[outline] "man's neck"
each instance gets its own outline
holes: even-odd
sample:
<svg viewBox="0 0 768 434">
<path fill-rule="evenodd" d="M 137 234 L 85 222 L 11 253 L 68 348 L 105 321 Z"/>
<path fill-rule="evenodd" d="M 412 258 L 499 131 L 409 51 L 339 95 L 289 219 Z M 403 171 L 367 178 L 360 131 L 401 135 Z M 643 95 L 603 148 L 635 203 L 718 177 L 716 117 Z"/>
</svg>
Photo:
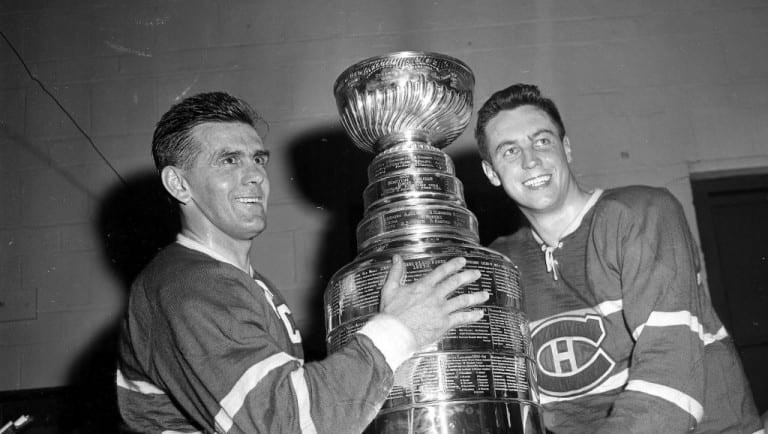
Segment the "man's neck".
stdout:
<svg viewBox="0 0 768 434">
<path fill-rule="evenodd" d="M 554 211 L 544 212 L 535 212 L 527 210 L 523 211 L 538 236 L 549 246 L 556 246 L 560 240 L 569 230 L 571 225 L 577 220 L 589 201 L 591 193 L 583 189 L 579 186 L 575 185 L 562 205 Z"/>
<path fill-rule="evenodd" d="M 235 266 L 248 273 L 250 269 L 249 253 L 251 245 L 250 241 L 230 240 L 222 240 L 204 233 L 202 234 L 185 227 L 186 228 L 182 228 L 181 234 L 221 257 L 222 260 Z"/>
</svg>

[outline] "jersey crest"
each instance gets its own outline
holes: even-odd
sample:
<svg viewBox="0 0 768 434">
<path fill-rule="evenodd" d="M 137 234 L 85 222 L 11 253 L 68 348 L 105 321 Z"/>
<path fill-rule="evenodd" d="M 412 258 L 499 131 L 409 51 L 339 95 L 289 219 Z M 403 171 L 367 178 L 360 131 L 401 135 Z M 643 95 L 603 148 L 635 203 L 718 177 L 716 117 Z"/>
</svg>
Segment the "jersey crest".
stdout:
<svg viewBox="0 0 768 434">
<path fill-rule="evenodd" d="M 264 294 L 273 310 L 282 321 L 292 343 L 297 344 L 301 344 L 302 342 L 301 335 L 293 320 L 293 314 L 285 303 L 280 303 L 278 306 L 275 302 L 276 298 L 265 283 L 258 279 L 254 279 L 259 286 L 264 290 Z"/>
<path fill-rule="evenodd" d="M 538 368 L 538 385 L 541 391 L 549 396 L 566 397 L 582 394 L 594 388 L 609 376 L 616 364 L 600 345 L 606 337 L 605 327 L 601 316 L 592 314 L 583 315 L 566 315 L 553 318 L 538 324 L 532 331 L 531 337 L 535 351 L 535 358 Z"/>
</svg>

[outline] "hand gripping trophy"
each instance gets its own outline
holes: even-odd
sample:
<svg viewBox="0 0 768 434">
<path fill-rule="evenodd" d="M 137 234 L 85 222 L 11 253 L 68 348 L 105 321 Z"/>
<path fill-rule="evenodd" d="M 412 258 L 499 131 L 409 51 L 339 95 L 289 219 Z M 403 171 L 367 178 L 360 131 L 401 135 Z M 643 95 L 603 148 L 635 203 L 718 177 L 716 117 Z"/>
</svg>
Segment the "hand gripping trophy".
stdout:
<svg viewBox="0 0 768 434">
<path fill-rule="evenodd" d="M 365 215 L 357 228 L 358 257 L 333 276 L 325 292 L 327 346 L 331 353 L 340 347 L 378 310 L 379 292 L 388 271 L 393 253 L 404 257 L 407 283 L 415 280 L 451 258 L 464 255 L 468 268 L 482 270 L 482 277 L 457 291 L 489 291 L 491 299 L 482 307 L 486 316 L 479 322 L 453 329 L 442 340 L 414 355 L 397 370 L 393 388 L 367 433 L 544 433 L 538 401 L 527 319 L 523 312 L 518 270 L 505 256 L 480 246 L 477 219 L 466 207 L 462 187 L 450 158 L 441 150 L 457 138 L 467 126 L 471 118 L 474 76 L 466 64 L 450 56 L 423 52 L 400 52 L 366 59 L 346 69 L 335 82 L 334 93 L 344 128 L 359 148 L 376 154 L 368 169 L 369 184 L 364 192 Z"/>
</svg>

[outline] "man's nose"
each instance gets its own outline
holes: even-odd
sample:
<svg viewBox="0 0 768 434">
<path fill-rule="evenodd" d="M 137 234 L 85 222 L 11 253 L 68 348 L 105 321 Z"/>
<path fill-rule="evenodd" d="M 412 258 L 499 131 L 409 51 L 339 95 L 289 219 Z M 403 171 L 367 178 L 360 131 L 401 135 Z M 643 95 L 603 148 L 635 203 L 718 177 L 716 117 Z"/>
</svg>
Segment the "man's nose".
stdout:
<svg viewBox="0 0 768 434">
<path fill-rule="evenodd" d="M 530 169 L 535 167 L 541 163 L 538 155 L 536 151 L 530 148 L 522 150 L 522 156 L 521 161 L 523 169 Z"/>
<path fill-rule="evenodd" d="M 243 181 L 247 184 L 250 183 L 263 184 L 267 176 L 264 166 L 251 161 L 250 163 L 246 165 L 244 172 L 244 177 Z"/>
</svg>

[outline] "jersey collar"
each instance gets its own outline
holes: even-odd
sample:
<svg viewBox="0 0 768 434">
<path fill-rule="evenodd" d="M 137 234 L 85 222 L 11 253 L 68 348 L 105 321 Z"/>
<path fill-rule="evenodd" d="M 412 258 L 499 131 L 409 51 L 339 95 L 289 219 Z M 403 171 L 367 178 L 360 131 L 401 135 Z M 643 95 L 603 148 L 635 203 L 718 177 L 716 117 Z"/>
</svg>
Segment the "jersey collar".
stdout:
<svg viewBox="0 0 768 434">
<path fill-rule="evenodd" d="M 183 246 L 207 255 L 218 261 L 229 264 L 240 270 L 247 272 L 252 278 L 254 275 L 252 265 L 248 263 L 248 270 L 243 270 L 237 265 L 214 250 L 191 238 L 180 233 L 176 236 L 176 242 Z"/>
</svg>

